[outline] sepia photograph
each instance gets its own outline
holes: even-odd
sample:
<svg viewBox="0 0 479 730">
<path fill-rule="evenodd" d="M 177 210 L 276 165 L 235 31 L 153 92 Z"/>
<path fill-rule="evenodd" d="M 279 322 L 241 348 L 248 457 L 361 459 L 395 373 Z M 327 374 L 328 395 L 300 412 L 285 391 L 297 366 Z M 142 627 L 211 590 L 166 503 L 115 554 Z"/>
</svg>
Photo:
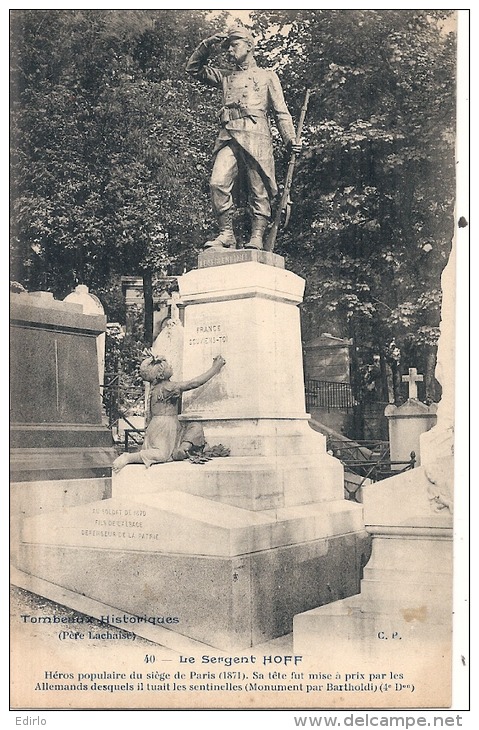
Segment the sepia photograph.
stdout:
<svg viewBox="0 0 479 730">
<path fill-rule="evenodd" d="M 467 358 L 456 357 L 467 323 L 455 313 L 467 289 L 462 278 L 469 245 L 468 176 L 469 11 L 453 9 L 62 9 L 10 9 L 10 708 L 29 724 L 49 710 L 287 710 L 342 713 L 342 724 L 355 726 L 355 711 L 435 711 L 438 717 L 418 724 L 463 724 L 453 709 L 468 710 L 467 435 L 456 427 L 458 407 L 467 411 Z"/>
</svg>

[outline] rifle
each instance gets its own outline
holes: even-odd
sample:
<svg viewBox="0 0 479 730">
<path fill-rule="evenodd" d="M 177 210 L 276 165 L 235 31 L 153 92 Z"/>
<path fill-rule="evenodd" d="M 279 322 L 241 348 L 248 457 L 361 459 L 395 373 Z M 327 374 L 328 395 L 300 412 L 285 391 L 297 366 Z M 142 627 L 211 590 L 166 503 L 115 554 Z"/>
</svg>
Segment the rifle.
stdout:
<svg viewBox="0 0 479 730">
<path fill-rule="evenodd" d="M 268 234 L 264 247 L 265 251 L 273 251 L 278 231 L 280 227 L 283 213 L 286 213 L 285 226 L 286 229 L 289 220 L 291 204 L 290 195 L 294 170 L 298 153 L 293 151 L 289 163 L 285 181 L 283 193 L 275 217 Z M 301 144 L 301 139 L 302 131 L 311 93 L 311 89 L 307 89 L 298 124 L 296 136 L 295 140 L 295 144 Z"/>
</svg>

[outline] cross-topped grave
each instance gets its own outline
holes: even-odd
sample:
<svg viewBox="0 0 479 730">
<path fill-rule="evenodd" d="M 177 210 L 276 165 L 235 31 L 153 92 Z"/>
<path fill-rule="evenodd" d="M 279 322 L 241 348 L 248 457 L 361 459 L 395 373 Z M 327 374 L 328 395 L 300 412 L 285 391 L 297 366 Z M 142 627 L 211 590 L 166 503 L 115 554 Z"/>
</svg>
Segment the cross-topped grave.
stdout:
<svg viewBox="0 0 479 730">
<path fill-rule="evenodd" d="M 423 381 L 423 375 L 418 374 L 416 368 L 409 368 L 409 374 L 402 377 L 402 382 L 408 383 L 409 389 L 408 400 L 398 407 L 390 403 L 385 410 L 385 415 L 388 420 L 389 437 L 391 460 L 398 463 L 391 468 L 400 471 L 410 457 L 412 451 L 419 457 L 420 464 L 420 435 L 434 426 L 436 419 L 436 404 L 427 405 L 418 399 L 417 388 L 417 383 Z"/>
<path fill-rule="evenodd" d="M 409 390 L 408 395 L 408 399 L 418 399 L 417 388 L 417 382 L 423 382 L 423 375 L 418 374 L 416 368 L 409 368 L 409 374 L 405 376 L 402 376 L 402 382 L 407 382 Z"/>
</svg>

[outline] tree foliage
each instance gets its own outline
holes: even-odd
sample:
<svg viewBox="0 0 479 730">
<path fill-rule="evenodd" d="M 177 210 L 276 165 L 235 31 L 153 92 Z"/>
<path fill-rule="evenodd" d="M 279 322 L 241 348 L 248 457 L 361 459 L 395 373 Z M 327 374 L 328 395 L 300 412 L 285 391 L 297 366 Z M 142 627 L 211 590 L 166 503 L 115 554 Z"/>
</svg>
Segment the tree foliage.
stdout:
<svg viewBox="0 0 479 730">
<path fill-rule="evenodd" d="M 208 161 L 207 144 L 212 142 L 214 131 L 213 110 L 185 77 L 184 68 L 188 55 L 209 29 L 203 11 L 189 11 L 23 10 L 12 13 L 12 67 L 13 275 L 33 288 L 47 288 L 60 295 L 82 280 L 97 290 L 107 286 L 114 273 L 140 274 L 144 271 L 165 272 L 171 267 L 180 273 L 198 247 L 210 220 L 206 187 Z M 201 139 L 203 148 L 197 155 L 190 139 Z"/>
<path fill-rule="evenodd" d="M 454 183 L 455 36 L 448 31 L 452 10 L 255 10 L 250 21 L 259 41 L 257 53 L 259 64 L 277 67 L 290 109 L 297 118 L 306 86 L 314 88 L 304 133 L 307 146 L 298 163 L 293 186 L 294 209 L 289 229 L 280 234 L 277 245 L 291 269 L 306 277 L 307 285 L 304 316 L 306 338 L 325 330 L 355 339 L 367 351 L 388 358 L 392 339 L 402 352 L 404 368 L 413 365 L 431 373 L 439 322 L 440 274 L 447 260 L 452 234 Z M 190 267 L 212 224 L 208 190 L 210 155 L 217 127 L 218 95 L 184 76 L 186 60 L 201 39 L 224 26 L 225 18 L 199 10 L 19 10 L 11 12 L 12 122 L 12 275 L 30 289 L 48 289 L 61 296 L 81 281 L 108 300 L 113 282 L 122 274 L 180 273 Z M 286 160 L 278 142 L 278 179 L 283 177 Z"/>
<path fill-rule="evenodd" d="M 300 160 L 294 183 L 295 213 L 290 228 L 280 241 L 281 250 L 307 280 L 306 310 L 313 330 L 319 326 L 342 336 L 346 334 L 387 358 L 393 338 L 404 354 L 404 366 L 414 365 L 431 371 L 430 351 L 437 343 L 440 300 L 440 275 L 449 254 L 453 231 L 454 173 L 455 38 L 445 24 L 452 11 L 427 10 L 291 10 L 257 11 L 253 20 L 263 32 L 261 47 L 264 57 L 278 64 L 291 108 L 299 110 L 306 85 L 314 90 L 307 118 L 305 137 L 309 146 Z"/>
</svg>

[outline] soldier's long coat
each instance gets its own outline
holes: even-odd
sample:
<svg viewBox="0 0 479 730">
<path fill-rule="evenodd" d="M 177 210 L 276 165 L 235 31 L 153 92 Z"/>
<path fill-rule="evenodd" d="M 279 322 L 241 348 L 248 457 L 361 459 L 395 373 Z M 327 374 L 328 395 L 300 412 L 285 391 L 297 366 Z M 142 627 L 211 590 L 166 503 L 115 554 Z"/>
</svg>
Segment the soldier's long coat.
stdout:
<svg viewBox="0 0 479 730">
<path fill-rule="evenodd" d="M 229 73 L 207 65 L 208 49 L 201 45 L 192 55 L 187 66 L 187 72 L 200 81 L 210 86 L 221 88 L 223 92 L 223 107 L 220 114 L 222 125 L 214 146 L 213 155 L 233 139 L 240 145 L 243 150 L 257 162 L 261 169 L 264 181 L 272 198 L 277 194 L 270 126 L 267 116 L 268 112 L 273 112 L 284 143 L 294 140 L 295 134 L 293 122 L 285 102 L 279 79 L 274 70 L 259 68 L 253 58 L 248 64 Z"/>
</svg>

